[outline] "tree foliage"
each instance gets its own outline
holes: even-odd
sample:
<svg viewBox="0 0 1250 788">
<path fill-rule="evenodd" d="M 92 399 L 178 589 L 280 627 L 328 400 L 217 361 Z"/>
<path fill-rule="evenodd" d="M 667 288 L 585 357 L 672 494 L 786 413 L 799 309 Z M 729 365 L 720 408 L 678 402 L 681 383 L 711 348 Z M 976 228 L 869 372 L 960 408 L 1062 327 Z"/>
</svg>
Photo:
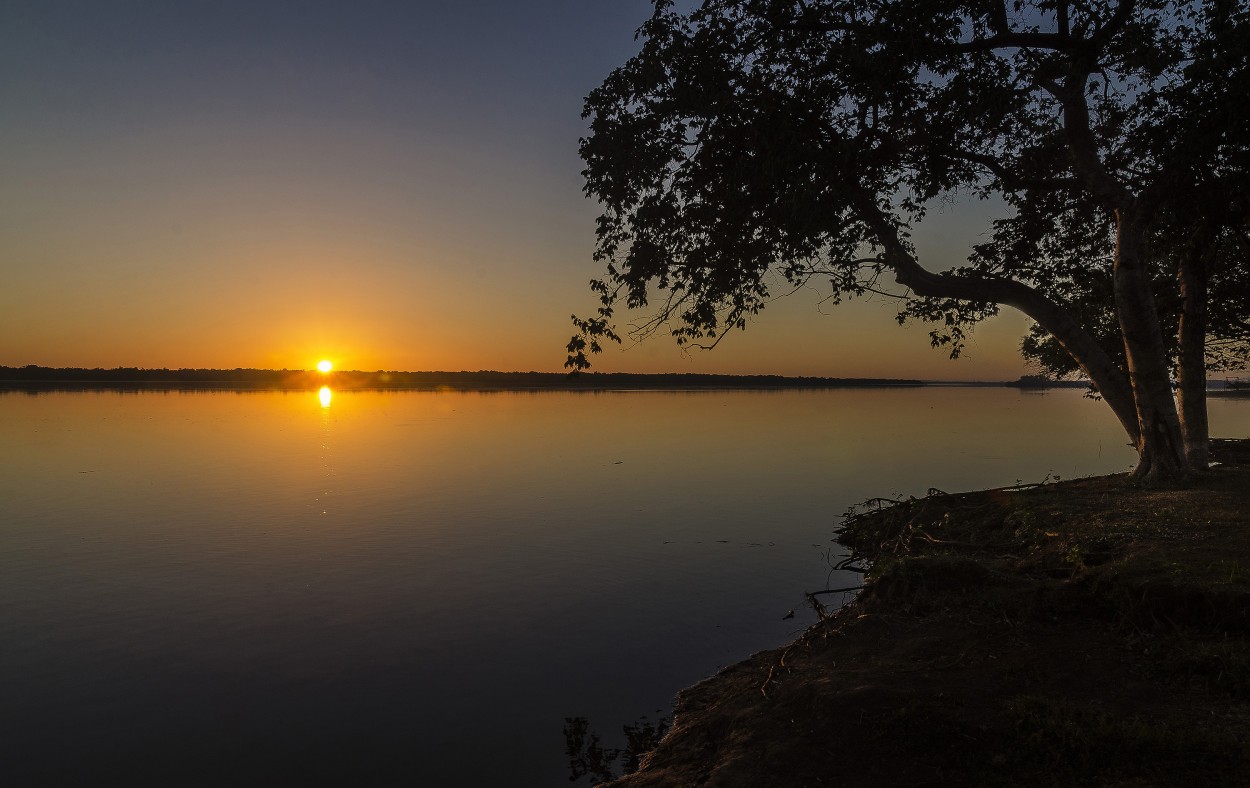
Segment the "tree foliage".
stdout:
<svg viewBox="0 0 1250 788">
<path fill-rule="evenodd" d="M 1206 318 L 1245 317 L 1245 256 L 1247 145 L 1244 105 L 1250 91 L 1250 12 L 1232 0 L 705 0 L 686 13 L 671 0 L 656 0 L 653 14 L 638 32 L 642 49 L 586 98 L 591 133 L 582 143 L 587 193 L 602 205 L 596 254 L 607 274 L 591 283 L 601 302 L 596 315 L 575 320 L 568 366 L 583 369 L 604 340 L 618 340 L 617 308 L 648 309 L 653 317 L 635 330 L 645 334 L 666 327 L 679 342 L 710 346 L 761 310 L 775 289 L 826 280 L 835 300 L 891 285 L 909 298 L 899 316 L 934 321 L 933 341 L 957 354 L 969 326 L 1007 305 L 1024 310 L 1039 326 L 1025 347 L 1040 360 L 1058 348 L 1094 382 L 1142 453 L 1141 471 L 1161 475 L 1183 471 L 1185 460 L 1169 377 L 1178 320 L 1177 271 L 1197 272 Z M 936 200 L 954 196 L 998 197 L 1009 209 L 965 265 L 937 273 L 923 266 L 908 233 Z"/>
</svg>

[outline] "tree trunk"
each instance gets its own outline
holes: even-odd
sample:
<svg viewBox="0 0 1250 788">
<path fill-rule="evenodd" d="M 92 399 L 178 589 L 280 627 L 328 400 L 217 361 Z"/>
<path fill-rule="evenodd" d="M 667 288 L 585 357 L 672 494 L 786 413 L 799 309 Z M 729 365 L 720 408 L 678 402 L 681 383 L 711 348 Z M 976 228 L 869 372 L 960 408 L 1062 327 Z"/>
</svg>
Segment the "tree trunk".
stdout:
<svg viewBox="0 0 1250 788">
<path fill-rule="evenodd" d="M 1138 465 L 1134 471 L 1136 477 L 1156 480 L 1184 477 L 1187 467 L 1176 404 L 1172 390 L 1168 358 L 1154 302 L 1147 264 L 1147 236 L 1144 224 L 1124 210 L 1118 210 L 1116 254 L 1114 268 L 1114 288 L 1116 307 L 1125 347 L 1130 383 L 1136 407 L 1140 436 Z"/>
<path fill-rule="evenodd" d="M 1172 392 L 1168 358 L 1154 302 L 1149 273 L 1147 223 L 1138 213 L 1138 200 L 1104 165 L 1094 136 L 1086 96 L 1087 70 L 1075 69 L 1059 84 L 1048 89 L 1062 103 L 1064 127 L 1075 172 L 1084 182 L 1090 193 L 1116 214 L 1117 232 L 1113 281 L 1116 310 L 1125 347 L 1130 384 L 1139 428 L 1139 461 L 1133 475 L 1154 480 L 1177 478 L 1187 473 L 1176 402 Z M 1120 6 L 1131 13 L 1131 2 Z"/>
<path fill-rule="evenodd" d="M 1208 276 L 1206 256 L 1209 248 L 1196 242 L 1181 259 L 1178 270 L 1182 305 L 1179 328 L 1178 397 L 1180 424 L 1186 460 L 1191 470 L 1203 471 L 1209 466 L 1209 440 L 1206 393 L 1207 386 L 1205 348 L 1207 321 Z"/>
</svg>

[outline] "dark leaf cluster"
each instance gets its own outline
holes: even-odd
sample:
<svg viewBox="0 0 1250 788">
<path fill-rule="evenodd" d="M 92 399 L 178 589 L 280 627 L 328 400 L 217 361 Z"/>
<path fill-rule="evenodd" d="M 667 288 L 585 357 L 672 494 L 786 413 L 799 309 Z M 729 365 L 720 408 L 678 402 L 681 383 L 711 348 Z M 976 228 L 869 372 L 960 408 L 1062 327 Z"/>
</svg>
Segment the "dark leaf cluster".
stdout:
<svg viewBox="0 0 1250 788">
<path fill-rule="evenodd" d="M 1154 287 L 1169 332 L 1175 328 L 1175 261 L 1202 236 L 1215 294 L 1211 316 L 1217 356 L 1238 359 L 1246 325 L 1245 270 L 1247 139 L 1247 9 L 1234 0 L 1007 0 L 705 0 L 685 14 L 670 0 L 657 0 L 652 16 L 639 30 L 640 51 L 588 96 L 584 109 L 591 131 L 581 144 L 587 195 L 602 205 L 595 256 L 607 272 L 591 286 L 601 302 L 594 317 L 577 319 L 567 365 L 582 369 L 605 342 L 622 340 L 615 323 L 618 308 L 650 312 L 628 330 L 636 338 L 667 329 L 679 344 L 714 345 L 729 329 L 742 328 L 779 292 L 814 282 L 827 284 L 834 300 L 885 289 L 906 299 L 898 316 L 933 322 L 932 341 L 957 356 L 972 326 L 991 315 L 1017 291 L 1000 283 L 1017 283 L 1062 306 L 1117 359 L 1116 318 L 1110 306 L 1117 208 L 1129 203 L 1152 219 Z M 935 201 L 968 195 L 998 198 L 1008 209 L 966 263 L 929 279 L 916 268 L 908 231 Z M 1052 371 L 1078 368 L 1047 329 L 1040 327 L 1025 339 L 1025 353 Z M 1194 222 L 1212 225 L 1203 236 Z"/>
</svg>

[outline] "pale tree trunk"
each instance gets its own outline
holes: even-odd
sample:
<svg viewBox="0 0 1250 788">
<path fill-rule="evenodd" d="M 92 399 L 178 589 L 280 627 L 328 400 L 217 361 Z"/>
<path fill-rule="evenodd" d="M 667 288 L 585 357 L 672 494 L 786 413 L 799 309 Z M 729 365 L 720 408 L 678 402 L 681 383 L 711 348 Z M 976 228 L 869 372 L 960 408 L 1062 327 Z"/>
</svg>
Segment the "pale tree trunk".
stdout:
<svg viewBox="0 0 1250 788">
<path fill-rule="evenodd" d="M 1179 265 L 1179 278 L 1182 306 L 1179 328 L 1178 399 L 1181 431 L 1187 463 L 1192 470 L 1205 470 L 1209 464 L 1209 439 L 1206 392 L 1207 386 L 1205 347 L 1207 328 L 1207 248 L 1196 242 L 1182 258 Z"/>
<path fill-rule="evenodd" d="M 1147 264 L 1147 236 L 1144 225 L 1127 211 L 1119 210 L 1117 214 L 1117 241 L 1114 271 L 1114 287 L 1116 307 L 1125 347 L 1130 383 L 1136 407 L 1140 434 L 1139 463 L 1133 475 L 1158 481 L 1186 475 L 1187 468 L 1176 403 L 1172 390 L 1168 358 L 1154 302 Z"/>
<path fill-rule="evenodd" d="M 1075 171 L 1093 195 L 1116 216 L 1117 232 L 1113 280 L 1115 305 L 1126 353 L 1129 380 L 1139 428 L 1139 461 L 1133 475 L 1157 481 L 1185 476 L 1187 469 L 1176 403 L 1172 390 L 1168 357 L 1155 307 L 1148 267 L 1147 222 L 1138 213 L 1138 201 L 1127 187 L 1104 166 L 1093 132 L 1085 92 L 1088 70 L 1071 73 L 1061 84 L 1052 84 L 1048 89 L 1062 103 L 1064 127 Z"/>
</svg>

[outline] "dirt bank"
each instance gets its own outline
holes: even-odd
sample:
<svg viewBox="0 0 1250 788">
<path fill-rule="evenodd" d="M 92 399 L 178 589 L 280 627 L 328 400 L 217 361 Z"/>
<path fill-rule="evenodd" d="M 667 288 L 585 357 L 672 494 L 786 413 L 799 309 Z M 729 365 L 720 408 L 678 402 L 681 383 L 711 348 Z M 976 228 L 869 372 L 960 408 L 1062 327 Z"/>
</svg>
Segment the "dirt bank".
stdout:
<svg viewBox="0 0 1250 788">
<path fill-rule="evenodd" d="M 1167 489 L 1137 487 L 1122 476 L 1051 483 L 1025 490 L 934 495 L 848 520 L 841 539 L 873 565 L 859 600 L 784 648 L 760 653 L 679 694 L 672 731 L 638 771 L 612 786 L 1105 785 L 1250 785 L 1250 444 L 1222 442 L 1215 452 L 1223 464 L 1185 485 Z"/>
</svg>

